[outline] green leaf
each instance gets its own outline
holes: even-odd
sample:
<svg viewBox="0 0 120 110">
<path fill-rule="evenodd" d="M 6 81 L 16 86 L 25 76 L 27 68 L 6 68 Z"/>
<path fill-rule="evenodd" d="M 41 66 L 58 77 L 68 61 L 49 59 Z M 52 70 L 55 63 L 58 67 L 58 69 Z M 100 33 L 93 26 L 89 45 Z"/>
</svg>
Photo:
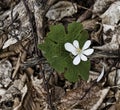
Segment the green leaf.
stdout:
<svg viewBox="0 0 120 110">
<path fill-rule="evenodd" d="M 72 40 L 75 40 L 78 36 L 79 38 L 80 33 L 83 29 L 83 28 L 82 24 L 74 22 L 70 24 L 68 24 L 68 35 L 71 39 L 72 38 Z M 72 37 L 70 37 L 71 35 Z"/>
<path fill-rule="evenodd" d="M 53 68 L 60 73 L 64 73 L 65 78 L 72 82 L 74 82 L 78 80 L 79 78 L 80 77 L 85 80 L 87 80 L 89 75 L 90 65 L 90 61 L 84 62 L 81 61 L 79 65 L 73 65 L 73 57 L 70 53 L 65 50 L 64 45 L 67 42 L 71 42 L 72 44 L 74 40 L 78 40 L 81 48 L 82 48 L 83 45 L 88 38 L 88 34 L 87 31 L 83 30 L 83 26 L 79 23 L 73 22 L 74 23 L 70 23 L 67 28 L 67 34 L 64 27 L 64 26 L 60 24 L 53 26 L 50 27 L 50 32 L 48 33 L 46 39 L 45 37 L 45 42 L 43 44 L 39 44 L 39 48 L 41 49 L 44 56 L 48 61 Z"/>
<path fill-rule="evenodd" d="M 90 64 L 90 61 L 89 60 L 85 62 L 81 62 L 80 69 L 80 75 L 82 79 L 87 80 L 89 77 Z"/>
<path fill-rule="evenodd" d="M 79 78 L 78 73 L 73 71 L 73 69 L 70 71 L 69 69 L 66 73 L 65 71 L 65 76 L 64 74 L 65 78 L 67 78 L 70 82 L 74 82 L 78 81 Z M 72 73 L 72 74 L 71 75 L 71 73 Z"/>
<path fill-rule="evenodd" d="M 50 27 L 50 31 L 47 35 L 48 38 L 57 43 L 59 42 L 63 42 L 64 38 L 66 33 L 65 32 L 64 26 L 61 24 L 57 24 L 59 25 L 52 26 Z"/>
<path fill-rule="evenodd" d="M 80 64 L 76 66 L 75 66 L 70 63 L 69 62 L 69 67 L 67 71 L 65 73 L 65 77 L 71 82 L 76 82 L 79 78 L 80 77 L 85 80 L 87 80 L 89 76 L 90 65 L 90 61 L 86 61 L 88 62 L 80 62 Z"/>
</svg>

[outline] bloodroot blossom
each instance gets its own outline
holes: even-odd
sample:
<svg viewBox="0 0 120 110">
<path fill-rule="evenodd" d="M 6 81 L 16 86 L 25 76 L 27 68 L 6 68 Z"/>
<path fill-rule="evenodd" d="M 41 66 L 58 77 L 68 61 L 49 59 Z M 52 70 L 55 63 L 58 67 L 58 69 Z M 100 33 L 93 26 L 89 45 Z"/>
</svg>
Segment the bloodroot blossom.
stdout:
<svg viewBox="0 0 120 110">
<path fill-rule="evenodd" d="M 68 42 L 64 44 L 65 50 L 71 53 L 75 56 L 73 60 L 73 64 L 76 65 L 77 65 L 82 61 L 80 60 L 85 61 L 89 60 L 88 59 L 87 56 L 91 55 L 94 51 L 94 49 L 89 48 L 91 44 L 91 41 L 89 40 L 86 41 L 83 46 L 82 49 L 80 49 L 79 44 L 80 43 L 76 40 L 74 40 L 73 43 L 74 44 L 72 44 Z"/>
</svg>

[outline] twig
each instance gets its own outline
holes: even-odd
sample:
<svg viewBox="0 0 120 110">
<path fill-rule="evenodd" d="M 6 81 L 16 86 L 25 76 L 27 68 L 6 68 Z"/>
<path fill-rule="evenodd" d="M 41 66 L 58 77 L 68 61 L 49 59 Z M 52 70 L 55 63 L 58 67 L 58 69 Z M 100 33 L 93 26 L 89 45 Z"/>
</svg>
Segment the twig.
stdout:
<svg viewBox="0 0 120 110">
<path fill-rule="evenodd" d="M 14 79 L 14 77 L 15 77 L 18 70 L 20 66 L 21 53 L 20 51 L 19 57 L 17 61 L 16 67 L 12 75 L 12 79 Z"/>
<path fill-rule="evenodd" d="M 42 72 L 43 76 L 43 80 L 45 88 L 45 89 L 47 93 L 48 104 L 50 108 L 50 110 L 55 110 L 55 106 L 54 108 L 51 98 L 51 95 L 49 91 L 48 83 L 50 78 L 52 74 L 50 74 L 48 79 L 46 80 L 45 76 L 44 71 Z"/>
<path fill-rule="evenodd" d="M 29 67 L 33 67 L 38 64 L 45 60 L 45 58 L 33 57 L 34 58 L 27 59 L 27 61 L 21 64 L 21 69 L 24 70 L 28 68 Z"/>
<path fill-rule="evenodd" d="M 80 5 L 78 5 L 78 8 L 81 8 L 86 10 L 92 12 L 91 7 L 90 9 Z"/>
<path fill-rule="evenodd" d="M 22 0 L 28 14 L 29 18 L 29 22 L 32 30 L 32 34 L 34 41 L 35 48 L 35 52 L 36 52 L 39 57 L 40 55 L 39 51 L 37 47 L 38 37 L 36 27 L 35 17 L 34 14 L 29 8 L 26 2 L 26 0 Z"/>
<path fill-rule="evenodd" d="M 79 16 L 79 18 L 77 20 L 77 22 L 81 22 L 88 18 L 92 15 L 92 12 L 89 10 L 91 10 L 93 6 L 91 6 L 90 9 L 88 9 L 85 11 L 86 12 Z"/>
<path fill-rule="evenodd" d="M 96 83 L 95 79 L 93 83 L 88 89 L 87 89 L 85 93 L 80 99 L 81 100 L 89 93 L 92 88 Z"/>
</svg>

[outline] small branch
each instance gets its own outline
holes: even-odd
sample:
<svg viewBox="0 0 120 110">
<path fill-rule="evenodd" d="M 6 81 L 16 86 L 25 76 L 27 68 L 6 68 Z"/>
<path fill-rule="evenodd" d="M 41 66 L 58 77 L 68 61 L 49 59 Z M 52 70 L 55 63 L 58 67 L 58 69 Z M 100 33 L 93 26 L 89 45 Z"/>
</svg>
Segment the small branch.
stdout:
<svg viewBox="0 0 120 110">
<path fill-rule="evenodd" d="M 36 26 L 35 18 L 34 14 L 29 8 L 26 2 L 26 0 L 22 0 L 28 14 L 29 18 L 29 22 L 32 30 L 32 34 L 34 41 L 35 49 L 35 51 L 39 57 L 40 55 L 39 51 L 37 47 L 38 42 L 37 44 L 38 40 L 38 38 Z"/>
<path fill-rule="evenodd" d="M 88 9 L 85 11 L 86 12 L 79 16 L 79 18 L 77 20 L 77 22 L 81 22 L 88 18 L 92 15 L 92 11 L 89 10 L 92 10 L 93 6 L 91 6 L 90 9 Z"/>
<path fill-rule="evenodd" d="M 16 67 L 12 75 L 12 79 L 14 79 L 18 70 L 20 67 L 20 61 L 21 57 L 21 53 L 20 51 L 19 57 L 17 61 Z"/>
<path fill-rule="evenodd" d="M 47 92 L 47 96 L 48 104 L 50 108 L 50 110 L 55 110 L 55 109 L 52 102 L 51 95 L 49 91 L 48 83 L 50 78 L 52 74 L 50 74 L 48 79 L 46 80 L 45 76 L 44 71 L 42 72 L 43 76 L 43 80 L 46 92 Z"/>
<path fill-rule="evenodd" d="M 93 81 L 93 84 L 88 88 L 84 94 L 80 99 L 81 100 L 83 100 L 90 91 L 92 88 L 93 87 L 95 86 L 96 82 L 97 81 Z"/>
<path fill-rule="evenodd" d="M 91 7 L 90 9 L 80 5 L 78 5 L 78 8 L 81 8 L 86 10 L 92 12 L 92 11 Z"/>
</svg>

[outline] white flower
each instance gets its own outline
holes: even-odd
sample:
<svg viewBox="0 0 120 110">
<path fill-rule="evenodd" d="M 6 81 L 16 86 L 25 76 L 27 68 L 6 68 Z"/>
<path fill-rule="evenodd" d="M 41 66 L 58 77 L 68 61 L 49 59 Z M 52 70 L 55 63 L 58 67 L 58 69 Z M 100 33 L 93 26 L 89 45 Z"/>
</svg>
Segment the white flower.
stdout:
<svg viewBox="0 0 120 110">
<path fill-rule="evenodd" d="M 74 44 L 72 44 L 68 42 L 64 44 L 65 50 L 66 50 L 74 55 L 75 57 L 73 60 L 73 64 L 76 65 L 78 65 L 82 59 L 82 61 L 87 61 L 87 57 L 85 57 L 91 55 L 94 51 L 95 50 L 88 47 L 91 45 L 91 41 L 89 40 L 86 41 L 82 48 L 83 49 L 80 49 L 79 44 L 80 43 L 76 40 L 74 40 L 73 43 Z"/>
</svg>

